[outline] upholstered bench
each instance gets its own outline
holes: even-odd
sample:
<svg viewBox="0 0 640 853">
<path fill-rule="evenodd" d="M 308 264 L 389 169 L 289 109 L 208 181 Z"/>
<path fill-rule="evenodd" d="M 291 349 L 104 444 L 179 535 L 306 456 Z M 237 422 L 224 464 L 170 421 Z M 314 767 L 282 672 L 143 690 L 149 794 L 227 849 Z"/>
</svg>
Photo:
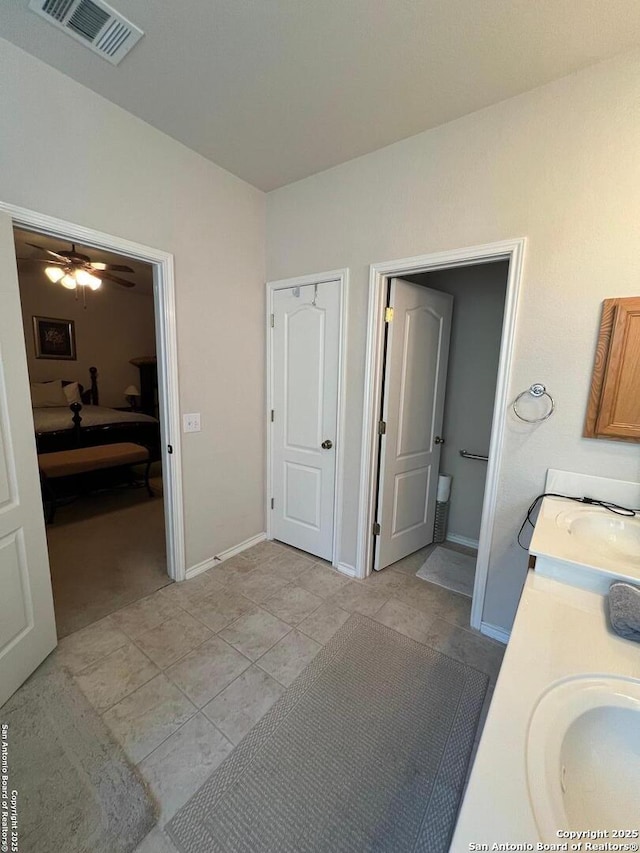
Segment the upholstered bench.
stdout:
<svg viewBox="0 0 640 853">
<path fill-rule="evenodd" d="M 38 462 L 45 500 L 49 505 L 47 520 L 52 523 L 60 499 L 53 484 L 55 480 L 94 472 L 100 470 L 120 468 L 127 469 L 136 464 L 146 463 L 144 482 L 149 495 L 154 496 L 148 480 L 151 462 L 149 450 L 145 447 L 131 442 L 121 442 L 112 444 L 78 448 L 38 455 Z"/>
</svg>

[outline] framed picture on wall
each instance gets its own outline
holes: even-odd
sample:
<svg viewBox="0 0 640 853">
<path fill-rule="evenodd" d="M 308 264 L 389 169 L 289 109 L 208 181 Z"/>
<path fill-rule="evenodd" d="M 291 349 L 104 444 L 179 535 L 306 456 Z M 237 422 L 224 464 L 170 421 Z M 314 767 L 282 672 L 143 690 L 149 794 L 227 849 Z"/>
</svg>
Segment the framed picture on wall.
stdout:
<svg viewBox="0 0 640 853">
<path fill-rule="evenodd" d="M 61 319 L 33 316 L 36 359 L 45 359 L 76 360 L 76 350 L 74 321 Z"/>
</svg>

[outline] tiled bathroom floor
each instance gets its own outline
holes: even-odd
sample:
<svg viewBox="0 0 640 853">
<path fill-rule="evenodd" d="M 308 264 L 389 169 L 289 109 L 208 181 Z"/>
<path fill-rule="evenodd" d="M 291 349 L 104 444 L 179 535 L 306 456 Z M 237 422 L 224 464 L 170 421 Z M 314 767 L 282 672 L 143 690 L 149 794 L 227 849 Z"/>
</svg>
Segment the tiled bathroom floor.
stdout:
<svg viewBox="0 0 640 853">
<path fill-rule="evenodd" d="M 414 577 L 430 550 L 426 549 L 363 581 L 352 581 L 321 562 L 286 546 L 267 541 L 181 585 L 173 584 L 63 639 L 54 655 L 56 660 L 70 669 L 87 698 L 100 713 L 149 784 L 161 807 L 160 824 L 140 846 L 137 853 L 171 853 L 175 850 L 161 828 L 183 805 L 354 611 L 363 614 L 487 673 L 491 679 L 486 711 L 505 648 L 469 629 L 470 599 Z"/>
</svg>

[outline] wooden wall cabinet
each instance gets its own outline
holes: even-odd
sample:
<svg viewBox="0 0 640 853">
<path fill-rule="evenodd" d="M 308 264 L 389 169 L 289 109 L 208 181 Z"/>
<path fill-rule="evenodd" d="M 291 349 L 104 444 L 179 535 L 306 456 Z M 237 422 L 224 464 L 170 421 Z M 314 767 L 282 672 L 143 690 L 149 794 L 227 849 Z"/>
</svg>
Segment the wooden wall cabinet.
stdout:
<svg viewBox="0 0 640 853">
<path fill-rule="evenodd" d="M 603 310 L 584 431 L 584 437 L 624 440 L 640 442 L 640 297 L 606 299 L 603 304 Z"/>
</svg>

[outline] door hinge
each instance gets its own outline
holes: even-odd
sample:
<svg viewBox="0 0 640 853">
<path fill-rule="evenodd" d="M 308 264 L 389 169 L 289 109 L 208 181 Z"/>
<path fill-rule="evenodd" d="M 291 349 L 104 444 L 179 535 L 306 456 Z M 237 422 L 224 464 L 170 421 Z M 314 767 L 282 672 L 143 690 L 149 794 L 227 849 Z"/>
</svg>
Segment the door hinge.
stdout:
<svg viewBox="0 0 640 853">
<path fill-rule="evenodd" d="M 387 426 L 385 421 L 381 420 L 378 425 L 378 435 L 382 435 L 386 434 L 386 426 Z"/>
<path fill-rule="evenodd" d="M 377 536 L 381 534 L 381 528 L 380 523 L 374 521 L 372 531 L 374 536 Z"/>
<path fill-rule="evenodd" d="M 394 311 L 393 307 L 387 307 L 385 308 L 385 312 L 384 319 L 385 323 L 389 323 L 393 321 Z"/>
<path fill-rule="evenodd" d="M 270 316 L 270 324 L 272 328 L 274 327 L 275 323 L 275 318 L 273 312 Z"/>
<path fill-rule="evenodd" d="M 274 509 L 274 498 L 271 498 L 270 505 L 271 505 L 271 509 Z"/>
<path fill-rule="evenodd" d="M 270 418 L 271 422 L 274 422 L 275 413 L 273 408 L 270 413 Z"/>
</svg>

